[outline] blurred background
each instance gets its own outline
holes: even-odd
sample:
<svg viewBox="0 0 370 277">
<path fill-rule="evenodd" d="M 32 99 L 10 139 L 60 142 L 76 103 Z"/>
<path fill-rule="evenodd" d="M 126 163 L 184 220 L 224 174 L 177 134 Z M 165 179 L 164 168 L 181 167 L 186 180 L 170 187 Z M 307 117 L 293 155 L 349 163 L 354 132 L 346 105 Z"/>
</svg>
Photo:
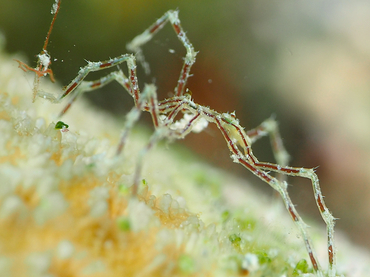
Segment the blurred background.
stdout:
<svg viewBox="0 0 370 277">
<path fill-rule="evenodd" d="M 277 1 L 257 0 L 186 0 L 104 0 L 63 0 L 48 47 L 49 52 L 54 60 L 52 66 L 57 81 L 63 86 L 68 84 L 76 75 L 80 67 L 86 64 L 85 60 L 98 61 L 126 53 L 125 45 L 170 9 L 179 9 L 182 25 L 198 54 L 188 85 L 196 102 L 222 112 L 235 111 L 243 127 L 251 129 L 273 114 L 279 122 L 284 143 L 291 156 L 290 164 L 295 166 L 316 167 L 327 206 L 338 219 L 337 228 L 346 232 L 354 242 L 369 247 L 370 203 L 370 2 L 366 0 L 338 1 L 281 0 Z M 0 4 L 0 31 L 4 33 L 7 40 L 6 50 L 11 53 L 22 53 L 33 67 L 36 63 L 35 56 L 42 48 L 52 17 L 49 10 L 54 1 L 17 0 L 9 1 L 2 0 Z M 149 43 L 144 48 L 144 54 L 151 67 L 151 73 L 148 77 L 139 69 L 139 85 L 153 82 L 158 86 L 159 100 L 169 96 L 176 84 L 186 50 L 178 41 L 169 24 Z M 191 148 L 202 159 L 251 181 L 262 191 L 274 197 L 272 189 L 238 165 L 233 164 L 222 136 L 214 126 L 199 134 L 192 134 L 179 143 Z M 99 91 L 91 92 L 85 95 L 93 104 L 121 116 L 133 106 L 132 98 L 118 85 L 113 83 Z M 293 200 L 299 210 L 321 222 L 314 200 L 310 182 L 300 178 L 288 178 Z M 254 152 L 261 161 L 274 161 L 268 139 L 255 143 Z M 89 75 L 87 79 L 92 80 L 105 75 L 107 71 Z M 146 114 L 142 122 L 151 128 L 150 117 Z"/>
</svg>

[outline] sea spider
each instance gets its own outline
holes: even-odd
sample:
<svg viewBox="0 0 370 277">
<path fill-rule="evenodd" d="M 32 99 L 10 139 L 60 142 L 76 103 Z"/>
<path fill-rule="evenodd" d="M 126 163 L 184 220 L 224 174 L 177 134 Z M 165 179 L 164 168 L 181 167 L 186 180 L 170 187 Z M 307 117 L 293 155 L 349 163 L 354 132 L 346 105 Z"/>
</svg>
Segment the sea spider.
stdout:
<svg viewBox="0 0 370 277">
<path fill-rule="evenodd" d="M 128 50 L 136 54 L 125 54 L 103 61 L 94 62 L 88 61 L 86 66 L 81 67 L 76 77 L 63 89 L 63 93 L 56 97 L 49 93 L 38 91 L 39 79 L 49 74 L 51 79 L 54 80 L 52 71 L 49 67 L 50 63 L 50 57 L 46 49 L 51 31 L 60 6 L 60 0 L 56 0 L 52 10 L 54 16 L 42 51 L 38 56 L 38 65 L 34 70 L 22 62 L 18 61 L 20 68 L 26 71 L 30 70 L 36 73 L 33 91 L 35 95 L 47 99 L 54 103 L 60 103 L 66 96 L 70 98 L 68 103 L 59 115 L 65 114 L 77 97 L 85 92 L 100 88 L 115 80 L 133 97 L 135 105 L 127 115 L 122 137 L 118 146 L 117 155 L 121 153 L 130 130 L 138 119 L 142 110 L 151 113 L 155 131 L 146 147 L 140 152 L 133 181 L 132 194 L 137 195 L 143 159 L 146 153 L 161 139 L 166 138 L 171 140 L 183 138 L 191 132 L 199 132 L 207 127 L 207 123 L 215 123 L 222 134 L 231 153 L 231 157 L 235 163 L 239 163 L 268 184 L 279 193 L 289 214 L 298 227 L 301 233 L 314 270 L 317 276 L 323 276 L 323 272 L 316 256 L 306 225 L 298 213 L 289 196 L 287 189 L 287 183 L 272 176 L 271 171 L 284 175 L 297 176 L 310 179 L 318 209 L 327 227 L 328 251 L 329 269 L 327 274 L 331 277 L 336 275 L 335 265 L 336 255 L 334 244 L 334 218 L 326 206 L 321 191 L 318 178 L 314 169 L 293 167 L 287 166 L 288 155 L 284 148 L 278 131 L 277 124 L 273 118 L 269 118 L 256 128 L 246 132 L 239 122 L 234 113 L 221 113 L 195 103 L 186 89 L 189 73 L 197 54 L 182 28 L 178 16 L 178 11 L 168 11 L 145 31 L 133 39 L 127 46 Z M 140 93 L 136 71 L 136 60 L 138 59 L 147 70 L 147 65 L 144 61 L 141 47 L 150 40 L 167 22 L 171 24 L 178 38 L 186 50 L 186 56 L 172 97 L 161 101 L 157 100 L 156 86 L 152 85 L 145 85 L 144 90 Z M 251 145 L 254 141 L 266 134 L 270 135 L 277 164 L 261 162 L 254 156 Z M 128 78 L 120 68 L 95 81 L 84 81 L 85 77 L 91 72 L 98 71 L 117 66 L 125 62 L 127 64 L 128 72 Z"/>
</svg>

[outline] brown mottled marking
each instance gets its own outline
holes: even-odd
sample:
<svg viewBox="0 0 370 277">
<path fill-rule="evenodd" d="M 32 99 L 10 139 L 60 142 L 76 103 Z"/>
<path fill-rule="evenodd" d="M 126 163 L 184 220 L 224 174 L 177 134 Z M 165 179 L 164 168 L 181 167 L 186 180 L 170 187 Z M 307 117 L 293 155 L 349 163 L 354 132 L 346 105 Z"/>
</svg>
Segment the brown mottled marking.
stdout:
<svg viewBox="0 0 370 277">
<path fill-rule="evenodd" d="M 317 200 L 317 202 L 319 206 L 321 212 L 324 212 L 325 210 L 323 203 L 323 201 L 320 195 L 318 195 Z"/>
<path fill-rule="evenodd" d="M 77 85 L 76 81 L 75 83 L 74 83 L 67 89 L 63 95 L 63 97 L 69 94 Z"/>
<path fill-rule="evenodd" d="M 99 81 L 94 83 L 91 85 L 91 88 L 93 88 L 97 87 L 101 85 L 101 82 Z"/>
<path fill-rule="evenodd" d="M 293 210 L 291 206 L 289 206 L 289 211 L 294 221 L 298 221 L 298 217 L 297 216 Z"/>
<path fill-rule="evenodd" d="M 161 27 L 161 24 L 156 25 L 158 24 L 154 25 L 149 31 L 151 33 L 153 33 Z"/>
<path fill-rule="evenodd" d="M 311 262 L 315 271 L 315 272 L 319 270 L 317 262 L 312 252 L 309 252 L 309 257 L 310 255 Z"/>
<path fill-rule="evenodd" d="M 176 33 L 179 34 L 180 34 L 181 30 L 180 26 L 177 24 L 173 24 L 173 26 L 175 30 Z"/>
<path fill-rule="evenodd" d="M 329 262 L 332 266 L 334 263 L 334 257 L 333 246 L 331 245 L 330 244 L 328 248 L 329 250 Z"/>
<path fill-rule="evenodd" d="M 112 62 L 107 62 L 109 63 L 104 63 L 99 66 L 101 68 L 103 68 L 108 67 L 112 65 Z"/>
</svg>

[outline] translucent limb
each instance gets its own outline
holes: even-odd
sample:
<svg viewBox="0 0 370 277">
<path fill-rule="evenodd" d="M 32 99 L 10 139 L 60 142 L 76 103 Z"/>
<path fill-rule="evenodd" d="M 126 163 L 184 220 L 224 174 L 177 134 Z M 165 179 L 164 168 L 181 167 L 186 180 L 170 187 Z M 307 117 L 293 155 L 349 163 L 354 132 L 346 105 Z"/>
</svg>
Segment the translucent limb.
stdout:
<svg viewBox="0 0 370 277">
<path fill-rule="evenodd" d="M 70 98 L 67 104 L 60 113 L 59 117 L 63 116 L 69 109 L 72 105 L 75 100 L 84 93 L 90 91 L 98 89 L 106 85 L 115 80 L 119 83 L 129 92 L 131 92 L 130 84 L 128 79 L 120 69 L 119 71 L 111 72 L 111 73 L 103 77 L 98 80 L 92 81 L 82 81 L 77 87 L 77 88 L 70 93 Z M 41 96 L 47 99 L 50 94 L 45 94 Z M 50 101 L 61 101 L 54 98 Z M 41 95 L 41 93 L 38 94 Z"/>
<path fill-rule="evenodd" d="M 279 131 L 278 124 L 273 116 L 264 121 L 257 127 L 246 132 L 246 135 L 250 138 L 252 143 L 264 136 L 269 135 L 272 148 L 275 159 L 278 165 L 287 166 L 290 158 L 289 155 L 284 146 Z"/>
<path fill-rule="evenodd" d="M 134 177 L 132 193 L 135 197 L 137 194 L 138 188 L 140 180 L 143 163 L 144 156 L 148 153 L 159 140 L 166 136 L 167 128 L 163 126 L 160 120 L 159 115 L 158 103 L 157 99 L 156 88 L 154 85 L 145 85 L 144 92 L 142 98 L 148 98 L 149 111 L 151 114 L 154 126 L 155 126 L 155 132 L 151 137 L 148 144 L 139 153 L 135 170 Z M 139 107 L 136 109 L 139 110 Z M 123 131 L 126 132 L 126 130 Z"/>
<path fill-rule="evenodd" d="M 141 150 L 138 156 L 137 162 L 136 164 L 134 176 L 132 190 L 132 194 L 133 196 L 137 196 L 138 188 L 140 181 L 142 168 L 143 166 L 143 161 L 145 156 L 153 147 L 157 142 L 163 138 L 165 133 L 166 133 L 166 129 L 164 128 L 157 128 L 149 140 L 149 143 L 142 149 Z"/>
<path fill-rule="evenodd" d="M 314 252 L 313 249 L 311 240 L 308 235 L 306 225 L 300 217 L 292 204 L 287 192 L 287 186 L 285 182 L 281 182 L 271 176 L 265 171 L 273 171 L 292 176 L 297 176 L 307 178 L 311 180 L 317 206 L 322 217 L 327 226 L 328 245 L 329 275 L 331 277 L 335 277 L 335 264 L 336 258 L 334 246 L 334 218 L 326 206 L 324 202 L 319 183 L 319 180 L 313 169 L 299 168 L 278 165 L 269 163 L 259 162 L 252 152 L 250 145 L 250 140 L 244 131 L 242 127 L 240 127 L 237 121 L 230 122 L 230 118 L 220 118 L 216 116 L 215 118 L 216 124 L 222 133 L 232 154 L 233 161 L 239 163 L 251 171 L 258 177 L 263 180 L 276 190 L 282 197 L 285 205 L 293 220 L 297 225 L 301 232 L 305 242 L 306 248 L 310 257 L 314 270 L 318 276 L 322 276 L 321 268 Z M 233 138 L 228 130 L 230 128 L 230 124 L 237 132 L 241 136 L 237 139 L 240 143 L 240 138 L 243 143 L 242 147 L 245 151 L 245 154 L 241 153 L 238 147 L 235 146 Z"/>
<path fill-rule="evenodd" d="M 182 28 L 178 16 L 178 11 L 173 11 L 171 10 L 167 12 L 153 24 L 141 34 L 135 37 L 131 42 L 127 44 L 127 49 L 132 52 L 136 53 L 138 59 L 142 64 L 146 72 L 146 73 L 150 73 L 149 66 L 145 61 L 142 52 L 141 47 L 153 38 L 154 35 L 169 21 L 172 25 L 175 32 L 178 38 L 184 46 L 187 52 L 185 57 L 184 62 L 174 93 L 175 96 L 180 96 L 184 94 L 184 90 L 188 79 L 190 70 L 195 61 L 196 53 L 193 47 Z"/>
<path fill-rule="evenodd" d="M 264 136 L 269 135 L 271 147 L 277 164 L 283 166 L 287 166 L 289 162 L 289 155 L 284 146 L 279 131 L 278 124 L 273 116 L 272 116 L 260 124 L 260 125 L 253 129 L 246 132 L 246 135 L 250 138 L 252 143 Z M 279 181 L 286 181 L 286 175 L 280 173 L 278 176 Z"/>
<path fill-rule="evenodd" d="M 131 54 L 125 54 L 105 61 L 93 62 L 88 61 L 88 64 L 80 69 L 77 76 L 63 89 L 63 94 L 57 97 L 55 97 L 49 93 L 41 92 L 37 93 L 40 97 L 45 98 L 55 103 L 59 103 L 62 99 L 77 89 L 81 85 L 83 81 L 90 72 L 98 71 L 117 66 L 124 62 L 127 62 L 127 65 L 129 74 L 130 82 L 129 81 L 130 86 L 129 93 L 134 97 L 135 105 L 139 98 L 139 90 L 137 82 L 136 69 L 136 64 L 135 57 Z M 100 87 L 110 82 L 112 78 L 118 80 L 121 76 L 112 73 L 112 74 L 97 81 L 90 82 L 90 86 L 92 89 L 88 88 L 87 84 L 85 82 L 85 87 L 82 88 L 78 94 L 84 91 L 93 90 L 95 85 L 95 87 Z M 123 85 L 125 88 L 126 86 L 124 83 Z M 106 78 L 106 81 L 103 79 Z"/>
<path fill-rule="evenodd" d="M 116 156 L 120 155 L 127 140 L 129 133 L 133 127 L 136 122 L 137 122 L 144 107 L 147 103 L 145 102 L 148 98 L 150 103 L 157 106 L 153 108 L 153 112 L 156 113 L 155 118 L 158 118 L 157 104 L 155 101 L 151 101 L 152 97 L 151 96 L 156 94 L 156 89 L 154 85 L 145 85 L 143 92 L 140 97 L 138 102 L 130 111 L 126 116 L 126 119 L 119 144 L 117 149 Z M 140 176 L 140 169 L 138 173 L 138 177 L 135 177 L 135 180 L 139 178 Z M 141 168 L 141 164 L 139 163 L 140 168 Z M 133 190 L 137 190 L 137 188 Z"/>
</svg>

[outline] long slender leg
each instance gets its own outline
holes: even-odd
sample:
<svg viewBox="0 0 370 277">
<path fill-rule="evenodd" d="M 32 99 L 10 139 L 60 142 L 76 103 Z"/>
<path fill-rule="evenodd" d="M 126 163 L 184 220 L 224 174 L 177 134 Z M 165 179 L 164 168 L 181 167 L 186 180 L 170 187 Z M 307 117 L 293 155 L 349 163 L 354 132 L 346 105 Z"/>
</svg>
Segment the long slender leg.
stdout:
<svg viewBox="0 0 370 277">
<path fill-rule="evenodd" d="M 278 164 L 284 166 L 288 165 L 289 159 L 289 155 L 284 146 L 279 131 L 278 124 L 274 118 L 275 117 L 270 117 L 264 121 L 257 127 L 246 132 L 246 135 L 251 139 L 252 143 L 264 136 L 269 135 L 272 148 L 275 159 Z"/>
<path fill-rule="evenodd" d="M 126 119 L 119 144 L 117 149 L 116 156 L 120 155 L 128 137 L 129 133 L 139 118 L 144 106 L 147 104 L 146 101 L 149 100 L 148 102 L 154 104 L 152 105 L 156 105 L 157 103 L 151 100 L 153 94 L 156 94 L 156 90 L 155 86 L 151 84 L 152 85 L 145 85 L 144 89 L 139 99 L 138 104 L 134 106 L 126 116 Z M 154 110 L 154 113 L 156 113 L 156 118 L 158 118 L 158 114 L 157 110 Z M 156 109 L 158 108 L 153 108 Z"/>
<path fill-rule="evenodd" d="M 277 123 L 273 116 L 262 122 L 260 125 L 253 129 L 246 132 L 246 135 L 250 138 L 252 143 L 264 136 L 269 135 L 270 139 L 270 142 L 277 165 L 278 164 L 282 166 L 287 166 L 289 161 L 289 155 L 284 146 L 282 140 Z M 287 174 L 278 173 L 278 177 L 279 181 L 286 181 Z"/>
<path fill-rule="evenodd" d="M 253 172 L 253 173 L 276 189 L 276 183 L 282 189 L 286 190 L 286 184 L 278 181 L 277 179 L 270 179 L 269 175 L 264 170 L 269 171 L 273 171 L 293 176 L 297 176 L 307 178 L 311 180 L 317 206 L 323 219 L 327 226 L 328 246 L 329 272 L 329 276 L 335 276 L 335 268 L 336 256 L 334 246 L 334 218 L 326 206 L 321 191 L 318 178 L 313 169 L 300 168 L 284 166 L 269 163 L 259 162 L 253 154 L 249 144 L 248 144 L 244 130 L 238 125 L 230 123 L 227 119 L 222 120 L 215 118 L 218 126 L 228 144 L 230 151 L 233 153 L 234 161 L 238 162 Z M 232 125 L 238 132 L 243 142 L 245 151 L 245 155 L 242 154 L 238 148 L 234 145 L 232 140 L 229 135 L 225 130 L 224 126 L 226 123 Z M 308 251 L 313 265 L 316 271 L 319 268 L 317 259 L 313 253 L 312 248 L 306 245 Z M 284 203 L 295 222 L 301 222 L 300 218 L 295 216 L 296 212 L 292 213 L 292 208 L 288 207 L 288 203 Z M 305 239 L 305 225 L 302 220 L 302 224 L 298 224 Z M 280 194 L 282 193 L 278 190 L 277 190 Z"/>
<path fill-rule="evenodd" d="M 75 89 L 85 78 L 90 72 L 93 72 L 116 66 L 126 61 L 128 61 L 134 59 L 133 55 L 125 54 L 105 61 L 93 62 L 88 61 L 88 64 L 84 67 L 82 67 L 78 73 L 78 75 L 64 88 L 62 96 L 59 98 L 61 99 L 65 97 Z"/>
<path fill-rule="evenodd" d="M 178 16 L 178 11 L 173 11 L 171 10 L 167 12 L 153 24 L 141 34 L 136 37 L 127 45 L 127 49 L 132 52 L 136 53 L 138 59 L 142 64 L 147 73 L 149 73 L 149 66 L 144 60 L 143 53 L 142 55 L 141 47 L 150 40 L 151 40 L 156 33 L 169 21 L 172 25 L 175 32 L 178 38 L 184 46 L 187 52 L 185 57 L 183 66 L 176 86 L 174 96 L 181 96 L 184 94 L 184 90 L 189 74 L 191 67 L 195 61 L 196 53 L 193 46 L 190 42 L 182 28 Z"/>
<path fill-rule="evenodd" d="M 252 153 L 251 149 L 248 147 L 248 156 L 251 162 L 254 166 L 264 170 L 274 171 L 280 173 L 286 174 L 292 176 L 297 176 L 310 179 L 313 189 L 316 203 L 322 217 L 327 226 L 328 246 L 329 273 L 329 276 L 335 276 L 335 270 L 336 256 L 334 246 L 334 231 L 335 219 L 330 212 L 326 206 L 324 200 L 319 183 L 319 180 L 313 169 L 300 168 L 284 166 L 269 163 L 259 162 Z M 234 126 L 238 128 L 238 132 L 242 133 L 242 129 L 236 126 Z"/>
<path fill-rule="evenodd" d="M 80 69 L 77 76 L 63 89 L 63 94 L 58 97 L 56 97 L 49 93 L 42 92 L 38 92 L 38 96 L 45 98 L 55 103 L 59 103 L 63 98 L 70 94 L 74 91 L 80 86 L 87 75 L 91 72 L 93 72 L 116 66 L 126 61 L 129 73 L 130 94 L 133 96 L 136 105 L 139 98 L 139 91 L 137 78 L 136 73 L 136 64 L 135 57 L 131 54 L 125 54 L 105 61 L 93 62 L 88 61 L 88 64 Z M 114 78 L 118 80 L 117 74 L 110 74 L 104 82 L 104 77 L 97 81 L 89 82 L 85 83 L 81 91 L 85 90 L 86 91 L 94 89 L 94 87 L 100 87 L 112 81 L 108 78 Z M 127 85 L 123 85 L 127 90 Z M 88 84 L 91 84 L 89 89 Z"/>
<path fill-rule="evenodd" d="M 84 93 L 90 91 L 98 89 L 108 84 L 114 80 L 116 80 L 117 72 L 113 72 L 103 77 L 98 80 L 92 81 L 82 81 L 78 87 L 72 92 L 71 91 L 70 96 L 67 104 L 60 113 L 59 117 L 63 116 L 69 109 L 75 100 Z M 126 83 L 128 87 L 129 85 L 128 80 L 126 77 Z"/>
<path fill-rule="evenodd" d="M 132 194 L 136 197 L 138 189 L 143 164 L 143 160 L 145 156 L 153 147 L 159 140 L 166 136 L 167 132 L 168 132 L 168 128 L 162 124 L 159 113 L 157 97 L 156 88 L 153 84 L 145 86 L 143 95 L 148 99 L 149 112 L 150 112 L 152 117 L 153 123 L 155 127 L 155 131 L 151 137 L 148 144 L 139 153 L 135 170 L 134 177 Z M 140 97 L 143 98 L 144 96 Z"/>
<path fill-rule="evenodd" d="M 143 161 L 145 156 L 153 147 L 156 143 L 164 137 L 166 132 L 166 128 L 157 128 L 149 140 L 149 142 L 139 153 L 136 165 L 134 176 L 132 194 L 134 196 L 136 196 L 138 191 L 138 187 L 140 182 L 141 173 L 143 165 Z"/>
<path fill-rule="evenodd" d="M 307 231 L 306 225 L 299 215 L 289 197 L 286 184 L 282 183 L 259 167 L 259 166 L 251 157 L 255 159 L 251 150 L 248 144 L 245 145 L 247 149 L 247 153 L 245 154 L 240 151 L 238 147 L 234 144 L 233 139 L 225 128 L 225 123 L 219 117 L 214 117 L 215 122 L 225 139 L 232 154 L 233 161 L 241 164 L 248 169 L 258 177 L 267 183 L 278 192 L 281 196 L 284 202 L 286 208 L 291 216 L 293 220 L 297 225 L 301 232 L 305 242 L 305 245 L 312 263 L 314 269 L 318 276 L 322 276 L 321 272 L 322 272 L 317 258 L 312 246 L 312 243 Z M 238 131 L 242 131 L 244 136 L 244 131 L 236 126 Z M 246 141 L 245 137 L 241 138 Z"/>
</svg>

